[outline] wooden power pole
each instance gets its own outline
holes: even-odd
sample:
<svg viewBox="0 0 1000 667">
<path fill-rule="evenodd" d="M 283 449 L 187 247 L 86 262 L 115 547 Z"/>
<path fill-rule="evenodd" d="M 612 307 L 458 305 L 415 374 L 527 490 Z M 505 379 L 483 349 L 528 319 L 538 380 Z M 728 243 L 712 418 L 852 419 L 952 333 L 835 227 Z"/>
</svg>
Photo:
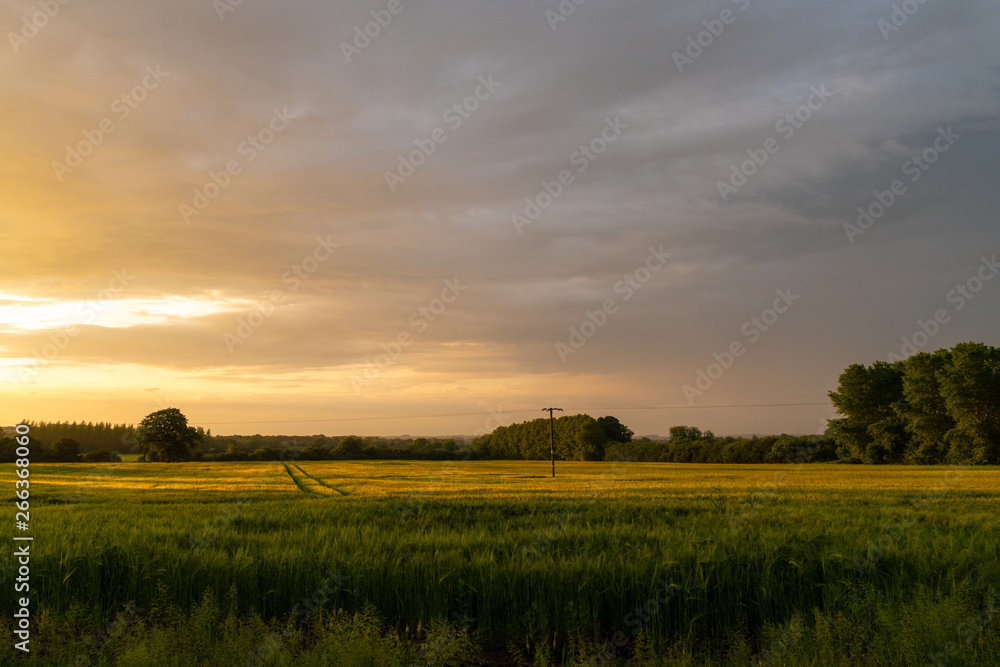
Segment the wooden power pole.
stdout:
<svg viewBox="0 0 1000 667">
<path fill-rule="evenodd" d="M 554 422 L 553 411 L 562 411 L 562 408 L 543 408 L 542 411 L 548 411 L 550 416 L 550 452 L 552 471 L 552 477 L 555 478 L 554 448 Z"/>
</svg>

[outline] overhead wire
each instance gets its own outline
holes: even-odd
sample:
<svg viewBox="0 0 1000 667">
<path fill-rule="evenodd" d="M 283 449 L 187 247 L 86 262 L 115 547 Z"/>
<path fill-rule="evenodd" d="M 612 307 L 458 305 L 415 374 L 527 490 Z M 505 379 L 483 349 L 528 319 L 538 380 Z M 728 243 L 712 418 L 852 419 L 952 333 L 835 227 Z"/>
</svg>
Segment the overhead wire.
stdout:
<svg viewBox="0 0 1000 667">
<path fill-rule="evenodd" d="M 211 421 L 199 420 L 200 424 L 207 426 L 292 423 L 326 423 L 368 421 L 404 420 L 436 418 L 472 417 L 490 414 L 487 410 L 476 412 L 437 414 L 387 415 L 314 419 L 261 420 L 237 421 Z M 598 407 L 585 407 L 567 408 L 569 412 L 576 411 L 607 412 L 638 410 L 666 410 L 711 409 L 761 408 L 818 406 L 830 406 L 829 402 L 791 402 L 787 403 L 709 405 L 682 405 Z M 540 410 L 528 409 L 504 410 L 497 407 L 496 412 L 503 414 L 522 414 L 538 412 Z"/>
</svg>

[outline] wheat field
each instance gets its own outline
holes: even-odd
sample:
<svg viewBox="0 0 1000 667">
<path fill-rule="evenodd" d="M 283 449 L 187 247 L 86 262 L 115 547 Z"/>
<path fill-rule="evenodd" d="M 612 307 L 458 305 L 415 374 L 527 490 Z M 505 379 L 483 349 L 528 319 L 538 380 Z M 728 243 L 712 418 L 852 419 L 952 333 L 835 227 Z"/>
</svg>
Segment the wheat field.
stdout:
<svg viewBox="0 0 1000 667">
<path fill-rule="evenodd" d="M 763 466 L 558 462 L 554 480 L 547 462 L 287 462 L 280 463 L 44 464 L 32 465 L 32 591 L 39 646 L 33 664 L 270 664 L 519 664 L 858 665 L 991 664 L 1000 649 L 1000 535 L 998 471 L 992 468 L 880 467 L 827 464 Z M 13 489 L 13 467 L 5 466 L 0 476 Z"/>
</svg>

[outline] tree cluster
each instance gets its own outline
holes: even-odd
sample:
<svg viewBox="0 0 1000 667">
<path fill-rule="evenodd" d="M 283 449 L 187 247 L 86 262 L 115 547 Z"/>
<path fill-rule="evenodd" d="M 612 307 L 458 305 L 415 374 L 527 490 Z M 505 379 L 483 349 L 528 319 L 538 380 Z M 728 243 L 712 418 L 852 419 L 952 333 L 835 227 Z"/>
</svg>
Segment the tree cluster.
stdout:
<svg viewBox="0 0 1000 667">
<path fill-rule="evenodd" d="M 849 462 L 933 464 L 937 463 L 1000 464 L 1000 349 L 977 343 L 962 343 L 951 348 L 920 354 L 892 363 L 878 361 L 869 366 L 853 364 L 840 375 L 837 391 L 828 394 L 842 417 L 830 422 L 828 433 L 836 441 L 840 458 Z"/>
<path fill-rule="evenodd" d="M 31 436 L 45 443 L 54 443 L 63 438 L 69 438 L 79 443 L 80 452 L 87 453 L 102 450 L 126 452 L 132 448 L 135 437 L 135 429 L 133 425 L 89 422 L 35 422 L 23 420 L 30 428 Z"/>
<path fill-rule="evenodd" d="M 292 458 L 302 460 L 466 460 L 475 458 L 475 452 L 463 442 L 454 439 L 424 438 L 409 439 L 397 438 L 363 438 L 356 436 L 333 438 L 320 435 L 309 438 L 277 436 L 229 436 L 212 438 L 213 449 L 197 457 L 201 460 L 230 461 L 277 460 Z"/>
<path fill-rule="evenodd" d="M 629 442 L 634 434 L 616 418 L 609 416 L 597 419 L 585 414 L 560 417 L 554 421 L 554 449 L 556 457 L 562 460 L 584 460 L 593 461 L 604 460 L 607 446 L 612 443 Z M 538 460 L 550 458 L 550 420 L 546 417 L 526 422 L 499 427 L 489 434 L 480 437 L 473 441 L 473 445 L 485 458 Z"/>
<path fill-rule="evenodd" d="M 59 438 L 51 447 L 47 447 L 44 442 L 34 437 L 33 431 L 29 438 L 30 460 L 35 463 L 50 462 L 112 462 L 121 460 L 117 452 L 107 449 L 93 450 L 81 454 L 81 444 L 74 439 L 66 437 Z M 18 446 L 16 440 L 10 437 L 2 437 L 0 441 L 0 463 L 13 463 L 17 459 L 16 450 Z"/>
<path fill-rule="evenodd" d="M 169 408 L 146 415 L 136 430 L 136 444 L 142 453 L 142 459 L 146 461 L 174 462 L 191 460 L 194 448 L 202 441 L 205 433 L 201 430 L 188 426 L 187 419 L 177 408 Z"/>
<path fill-rule="evenodd" d="M 698 427 L 677 426 L 670 428 L 670 439 L 666 441 L 655 441 L 645 437 L 628 443 L 613 445 L 607 448 L 605 460 L 622 460 L 656 462 L 746 464 L 823 462 L 834 460 L 836 456 L 835 445 L 830 438 L 823 436 L 794 436 L 784 435 L 742 438 L 732 437 L 717 437 L 710 431 L 702 432 Z"/>
</svg>

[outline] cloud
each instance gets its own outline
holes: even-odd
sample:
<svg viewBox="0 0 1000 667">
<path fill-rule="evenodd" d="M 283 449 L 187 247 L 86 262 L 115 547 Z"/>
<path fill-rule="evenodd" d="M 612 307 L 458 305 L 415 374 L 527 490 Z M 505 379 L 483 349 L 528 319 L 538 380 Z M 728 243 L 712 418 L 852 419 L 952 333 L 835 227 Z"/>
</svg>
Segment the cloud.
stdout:
<svg viewBox="0 0 1000 667">
<path fill-rule="evenodd" d="M 17 50 L 0 54 L 3 135 L 0 139 L 2 314 L 22 303 L 27 325 L 2 322 L 0 342 L 7 359 L 33 359 L 76 306 L 93 299 L 123 267 L 136 276 L 107 309 L 118 319 L 82 329 L 37 382 L 61 382 L 56 366 L 101 368 L 102 387 L 84 405 L 108 416 L 64 413 L 48 418 L 141 419 L 142 405 L 121 400 L 138 367 L 160 374 L 159 391 L 208 404 L 232 420 L 262 414 L 257 398 L 280 389 L 290 397 L 264 418 L 301 418 L 358 408 L 330 407 L 324 392 L 397 406 L 396 397 L 420 394 L 419 409 L 441 414 L 559 391 L 579 402 L 652 405 L 683 401 L 680 389 L 783 286 L 803 290 L 802 310 L 778 325 L 706 397 L 706 403 L 748 403 L 762 395 L 823 400 L 844 366 L 881 357 L 995 238 L 998 69 L 996 7 L 985 1 L 945 7 L 928 4 L 885 38 L 879 26 L 892 7 L 869 3 L 797 4 L 783 0 L 670 5 L 644 0 L 620 4 L 586 3 L 553 30 L 546 15 L 558 2 L 411 3 L 347 62 L 343 49 L 372 18 L 373 4 L 299 1 L 277 5 L 243 3 L 220 17 L 209 2 L 69 4 Z M 554 350 L 655 246 L 671 251 L 671 260 L 565 364 Z M 853 245 L 842 228 L 947 126 L 962 137 Z M 753 416 L 705 410 L 695 415 L 702 427 L 746 433 L 748 422 L 777 431 L 816 430 L 817 418 L 791 409 Z M 1000 298 L 1000 292 L 985 294 L 943 337 L 994 342 L 997 332 L 981 318 Z M 414 340 L 361 399 L 350 380 L 403 332 Z M 734 19 L 680 73 L 673 58 L 727 9 Z M 411 318 L 439 298 L 445 281 L 457 279 L 469 288 L 421 331 Z M 771 138 L 779 148 L 724 200 L 719 187 Z M 0 23 L 16 33 L 36 6 L 19 0 L 0 8 Z M 639 432 L 665 432 L 678 414 L 633 412 Z M 833 94 L 806 119 L 778 127 L 821 87 Z M 419 163 L 393 192 L 385 178 L 416 152 Z M 231 351 L 225 337 L 251 318 L 262 321 Z M 511 217 L 551 198 L 520 234 Z M 318 246 L 324 239 L 337 247 L 296 282 Z M 608 121 L 626 126 L 614 141 L 601 140 Z M 428 432 L 455 432 L 448 420 L 428 420 Z M 70 172 L 58 173 L 73 152 L 87 152 Z M 474 100 L 483 76 L 499 85 Z M 275 113 L 289 118 L 286 128 L 268 131 Z M 573 181 L 550 193 L 564 171 Z M 150 67 L 166 73 L 151 88 Z M 906 312 L 894 312 L 905 293 Z"/>
</svg>

